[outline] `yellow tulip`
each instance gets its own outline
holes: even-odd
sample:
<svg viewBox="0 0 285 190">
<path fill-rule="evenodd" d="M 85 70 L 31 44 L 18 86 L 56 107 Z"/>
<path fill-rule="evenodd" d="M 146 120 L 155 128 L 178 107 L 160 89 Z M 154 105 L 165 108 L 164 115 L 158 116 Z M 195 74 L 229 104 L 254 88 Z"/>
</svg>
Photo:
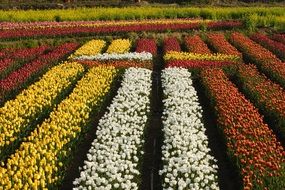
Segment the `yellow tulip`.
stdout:
<svg viewBox="0 0 285 190">
<path fill-rule="evenodd" d="M 106 52 L 109 53 L 125 53 L 129 52 L 129 51 L 131 47 L 131 41 L 127 39 L 115 39 L 117 40 L 113 40 L 111 44 L 109 46 Z"/>
<path fill-rule="evenodd" d="M 42 123 L 37 130 L 33 131 L 27 139 L 27 141 L 22 143 L 18 150 L 7 161 L 7 169 L 3 168 L 0 168 L 0 172 L 4 179 L 10 179 L 0 183 L 7 186 L 10 182 L 16 178 L 19 178 L 29 183 L 29 190 L 35 186 L 41 186 L 41 188 L 45 188 L 47 184 L 51 184 L 55 183 L 63 177 L 57 172 L 58 170 L 57 166 L 63 167 L 65 165 L 57 159 L 58 155 L 70 155 L 71 151 L 71 147 L 69 147 L 69 142 L 73 141 L 80 133 L 81 129 L 85 127 L 90 118 L 90 114 L 93 108 L 100 103 L 102 99 L 110 88 L 111 83 L 117 73 L 116 69 L 113 67 L 105 67 L 103 66 L 90 69 L 88 73 L 79 81 L 71 94 L 57 106 L 57 108 L 51 113 L 49 118 Z M 39 179 L 41 182 L 31 183 L 31 179 Z M 11 175 L 16 173 L 17 171 L 17 175 Z M 17 168 L 12 166 L 17 165 Z M 87 117 L 81 117 L 85 115 Z"/>
<path fill-rule="evenodd" d="M 102 49 L 105 47 L 106 43 L 104 40 L 92 40 L 86 43 L 81 47 L 77 50 L 76 50 L 74 54 L 73 54 L 68 58 L 73 58 L 78 56 L 87 55 L 87 56 L 91 55 L 95 55 L 101 53 Z"/>
<path fill-rule="evenodd" d="M 236 55 L 219 54 L 199 54 L 195 53 L 183 52 L 170 51 L 164 55 L 164 60 L 168 61 L 171 60 L 200 60 L 217 61 L 239 61 L 240 59 L 240 57 Z"/>
</svg>

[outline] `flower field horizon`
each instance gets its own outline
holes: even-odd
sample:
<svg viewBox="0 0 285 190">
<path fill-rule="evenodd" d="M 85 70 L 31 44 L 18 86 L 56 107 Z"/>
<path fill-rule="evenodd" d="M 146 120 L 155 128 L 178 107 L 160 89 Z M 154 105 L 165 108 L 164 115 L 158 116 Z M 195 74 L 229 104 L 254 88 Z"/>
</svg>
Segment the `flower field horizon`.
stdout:
<svg viewBox="0 0 285 190">
<path fill-rule="evenodd" d="M 101 12 L 95 13 L 89 12 L 95 8 L 87 9 L 86 15 L 80 14 L 84 9 L 80 9 L 77 16 L 71 16 L 72 10 L 25 11 L 32 15 L 23 16 L 24 11 L 20 11 L 8 19 L 7 15 L 10 11 L 3 11 L 0 19 L 0 190 L 13 189 L 136 190 L 262 190 L 285 190 L 285 31 L 278 19 L 284 16 L 281 8 L 238 8 L 234 10 L 230 8 L 182 8 L 174 9 L 165 7 L 165 12 L 158 12 L 162 9 L 145 7 L 145 13 L 141 7 L 136 14 L 129 8 L 96 8 Z M 60 14 L 60 21 L 54 22 L 52 17 L 39 17 L 40 13 Z M 254 14 L 265 17 L 274 16 L 273 21 L 266 20 L 262 25 L 260 19 L 255 19 Z M 117 10 L 126 10 L 119 19 L 113 11 Z M 103 10 L 111 13 L 110 18 L 103 19 Z M 179 16 L 177 10 L 182 10 Z"/>
</svg>

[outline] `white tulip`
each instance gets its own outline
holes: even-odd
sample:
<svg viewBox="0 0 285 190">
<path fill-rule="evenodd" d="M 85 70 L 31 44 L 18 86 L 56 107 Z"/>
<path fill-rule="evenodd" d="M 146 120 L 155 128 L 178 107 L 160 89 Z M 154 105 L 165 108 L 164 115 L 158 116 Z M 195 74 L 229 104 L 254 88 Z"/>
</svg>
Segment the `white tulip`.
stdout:
<svg viewBox="0 0 285 190">
<path fill-rule="evenodd" d="M 160 175 L 164 176 L 165 179 L 171 179 L 170 183 L 165 180 L 163 184 L 164 189 L 184 189 L 188 185 L 189 189 L 205 189 L 205 187 L 209 187 L 213 184 L 218 188 L 217 177 L 217 169 L 216 164 L 211 164 L 217 162 L 210 154 L 207 137 L 205 134 L 205 128 L 201 120 L 202 116 L 202 107 L 199 105 L 197 93 L 192 85 L 191 74 L 187 69 L 177 68 L 167 68 L 162 73 L 162 85 L 165 98 L 163 101 L 165 109 L 163 112 L 164 138 L 164 144 L 162 147 L 162 151 L 163 159 L 165 164 L 160 172 Z M 211 180 L 210 176 L 216 176 Z"/>
<path fill-rule="evenodd" d="M 108 109 L 108 111 L 99 122 L 99 125 L 96 132 L 97 138 L 93 142 L 87 157 L 88 161 L 84 161 L 85 164 L 79 178 L 76 179 L 75 188 L 80 184 L 83 188 L 88 186 L 89 183 L 87 178 L 92 178 L 94 182 L 94 189 L 108 189 L 117 188 L 134 190 L 139 188 L 136 180 L 139 174 L 139 170 L 138 166 L 142 159 L 143 151 L 137 151 L 143 148 L 144 142 L 143 136 L 144 130 L 147 121 L 148 109 L 140 109 L 150 105 L 150 95 L 152 82 L 151 79 L 151 71 L 147 69 L 137 68 L 129 68 L 125 72 L 121 88 L 118 90 L 117 95 Z M 114 183 L 113 187 L 109 185 Z"/>
</svg>

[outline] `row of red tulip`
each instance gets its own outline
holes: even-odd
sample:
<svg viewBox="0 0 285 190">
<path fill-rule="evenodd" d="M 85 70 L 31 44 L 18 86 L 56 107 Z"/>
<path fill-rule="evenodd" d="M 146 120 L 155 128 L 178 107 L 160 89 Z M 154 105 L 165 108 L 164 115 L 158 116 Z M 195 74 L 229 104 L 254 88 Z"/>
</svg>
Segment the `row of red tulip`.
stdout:
<svg viewBox="0 0 285 190">
<path fill-rule="evenodd" d="M 140 53 L 143 52 L 148 52 L 154 55 L 158 54 L 157 53 L 157 47 L 155 39 L 141 38 L 142 39 L 138 39 L 136 46 L 136 52 Z"/>
<path fill-rule="evenodd" d="M 207 40 L 212 47 L 219 53 L 227 54 L 232 55 L 236 55 L 242 57 L 242 54 L 233 46 L 227 41 L 224 35 L 225 34 L 219 33 L 210 33 L 208 34 L 207 35 Z"/>
<path fill-rule="evenodd" d="M 7 54 L 8 57 L 16 59 L 26 59 L 31 57 L 35 57 L 45 52 L 50 49 L 49 46 L 45 45 L 41 45 L 43 46 L 40 46 L 32 48 L 27 48 L 19 49 L 15 51 L 12 53 Z"/>
<path fill-rule="evenodd" d="M 264 73 L 271 77 L 270 78 L 279 83 L 284 87 L 285 87 L 285 65 L 272 53 L 268 50 L 264 48 L 260 45 L 256 43 L 249 38 L 242 34 L 237 32 L 235 32 L 231 34 L 230 39 L 231 43 L 239 49 L 246 57 L 250 58 L 250 61 L 255 63 L 262 71 Z"/>
<path fill-rule="evenodd" d="M 32 48 L 26 48 L 15 50 L 8 48 L 5 50 L 2 51 L 5 52 L 4 58 L 0 60 L 0 79 L 3 78 L 12 71 L 17 69 L 27 62 L 44 53 L 50 49 L 48 46 L 44 45 L 42 46 L 40 46 Z"/>
<path fill-rule="evenodd" d="M 0 54 L 0 58 L 6 58 L 21 59 L 25 59 L 30 56 L 35 55 L 35 56 L 39 55 L 39 54 L 49 50 L 50 49 L 49 46 L 45 45 L 41 45 L 43 46 L 39 46 L 31 48 L 7 48 L 1 49 Z"/>
<path fill-rule="evenodd" d="M 30 80 L 35 80 L 31 78 L 40 72 L 52 66 L 61 59 L 72 52 L 78 47 L 78 43 L 66 43 L 57 47 L 52 51 L 46 54 L 44 54 L 40 56 L 36 59 L 31 62 L 26 64 L 22 67 L 17 70 L 16 70 L 11 73 L 5 78 L 1 80 L 0 81 L 0 87 L 1 91 L 0 98 L 0 102 L 7 98 L 12 92 L 16 91 L 24 86 L 26 82 Z"/>
<path fill-rule="evenodd" d="M 7 58 L 3 59 L 0 59 L 0 78 L 3 78 L 1 76 L 3 71 L 4 71 L 13 64 L 14 60 L 13 62 L 13 59 Z"/>
<path fill-rule="evenodd" d="M 274 53 L 280 58 L 283 60 L 285 60 L 285 45 L 280 42 L 275 41 L 270 39 L 269 37 L 265 35 L 260 33 L 256 33 L 256 34 L 251 35 L 251 39 L 260 44 Z"/>
<path fill-rule="evenodd" d="M 167 37 L 169 38 L 165 38 L 163 42 L 163 48 L 165 53 L 172 51 L 180 52 L 181 50 L 180 44 L 177 38 L 175 37 Z"/>
<path fill-rule="evenodd" d="M 200 37 L 201 36 L 195 35 L 193 36 L 189 36 L 185 38 L 185 41 L 188 51 L 193 53 L 206 54 L 210 54 L 212 53 L 210 49 L 209 49 L 207 45 Z"/>
<path fill-rule="evenodd" d="M 272 39 L 280 42 L 284 44 L 285 46 L 285 34 L 274 34 L 272 37 Z"/>
<path fill-rule="evenodd" d="M 272 130 L 263 121 L 263 117 L 259 114 L 257 109 L 240 93 L 233 83 L 232 84 L 221 69 L 216 68 L 214 69 L 206 69 L 201 72 L 201 78 L 207 94 L 213 101 L 216 114 L 218 127 L 222 130 L 227 142 L 227 148 L 229 153 L 232 157 L 234 162 L 240 170 L 242 178 L 244 190 L 257 189 L 285 189 L 284 175 L 285 173 L 285 152 L 280 142 L 278 142 Z"/>
<path fill-rule="evenodd" d="M 152 23 L 142 24 L 138 23 L 133 25 L 109 25 L 96 27 L 82 26 L 78 26 L 59 28 L 42 28 L 30 29 L 30 28 L 19 30 L 0 30 L 0 39 L 14 38 L 25 37 L 48 36 L 72 35 L 79 34 L 102 33 L 106 33 L 129 32 L 152 31 L 157 31 L 180 30 L 188 30 L 199 29 L 203 27 L 200 22 L 178 23 L 173 24 L 171 23 L 159 23 L 156 22 Z M 241 27 L 242 23 L 239 21 L 211 21 L 204 24 L 211 29 L 226 29 L 236 27 Z"/>
</svg>

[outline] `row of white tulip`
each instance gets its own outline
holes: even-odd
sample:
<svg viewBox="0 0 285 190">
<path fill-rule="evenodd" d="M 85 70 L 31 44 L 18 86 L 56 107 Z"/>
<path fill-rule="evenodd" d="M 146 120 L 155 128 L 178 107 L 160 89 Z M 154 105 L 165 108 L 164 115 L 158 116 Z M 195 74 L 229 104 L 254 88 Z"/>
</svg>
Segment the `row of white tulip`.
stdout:
<svg viewBox="0 0 285 190">
<path fill-rule="evenodd" d="M 79 177 L 74 182 L 74 190 L 91 189 L 96 189 L 109 190 L 114 189 L 135 190 L 139 188 L 140 179 L 140 170 L 139 166 L 142 160 L 144 141 L 144 131 L 147 124 L 148 116 L 150 111 L 151 77 L 151 70 L 140 68 L 129 68 L 125 72 L 121 87 L 118 91 L 117 95 L 113 100 L 106 114 L 101 119 L 96 133 L 97 137 L 92 144 L 92 146 L 87 155 L 88 159 L 85 163 Z"/>
<path fill-rule="evenodd" d="M 79 56 L 73 59 L 78 60 L 98 60 L 102 61 L 109 60 L 138 60 L 143 61 L 152 60 L 153 57 L 151 53 L 147 52 L 143 52 L 139 53 L 135 52 L 131 52 L 127 53 L 120 54 L 116 53 L 110 53 L 112 54 L 106 53 L 94 55 L 88 55 L 90 56 L 85 55 Z"/>
<path fill-rule="evenodd" d="M 163 121 L 164 143 L 162 147 L 163 161 L 163 169 L 159 171 L 163 178 L 163 189 L 172 190 L 197 189 L 219 189 L 217 181 L 217 168 L 216 161 L 213 156 L 211 156 L 207 137 L 205 133 L 206 130 L 202 122 L 202 109 L 198 102 L 198 98 L 197 93 L 192 85 L 191 74 L 187 69 L 179 68 L 167 68 L 162 73 L 162 84 L 165 98 L 163 101 L 164 106 Z"/>
</svg>

